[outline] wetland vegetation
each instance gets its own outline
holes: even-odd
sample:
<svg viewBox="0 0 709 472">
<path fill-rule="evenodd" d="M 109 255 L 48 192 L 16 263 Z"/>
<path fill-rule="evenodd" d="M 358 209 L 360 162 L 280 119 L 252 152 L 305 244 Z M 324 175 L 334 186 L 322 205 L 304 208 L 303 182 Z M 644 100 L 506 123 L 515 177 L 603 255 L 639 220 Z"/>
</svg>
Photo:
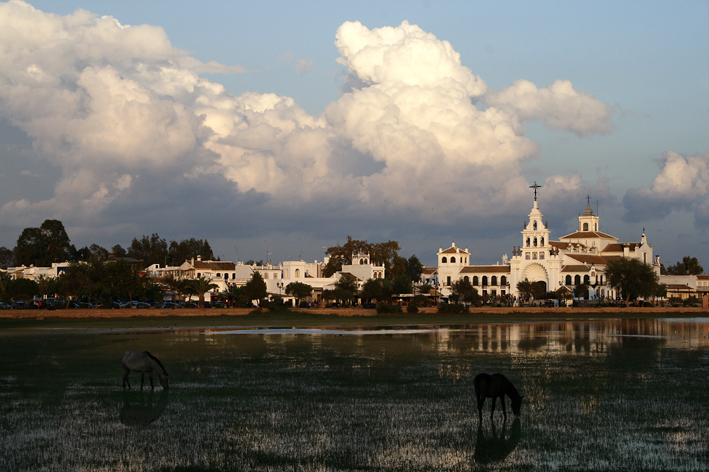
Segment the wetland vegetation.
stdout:
<svg viewBox="0 0 709 472">
<path fill-rule="evenodd" d="M 484 470 L 705 470 L 709 464 L 709 378 L 709 319 L 611 319 L 595 320 L 429 326 L 421 329 L 393 325 L 384 330 L 357 327 L 241 329 L 225 326 L 149 329 L 100 326 L 48 329 L 26 326 L 0 329 L 0 393 L 2 413 L 0 420 L 0 465 L 1 470 Z M 503 422 L 501 412 L 479 424 L 472 379 L 480 372 L 503 372 L 524 396 L 520 417 Z M 158 356 L 170 373 L 170 389 L 123 390 L 120 356 L 126 349 L 147 350 Z"/>
</svg>

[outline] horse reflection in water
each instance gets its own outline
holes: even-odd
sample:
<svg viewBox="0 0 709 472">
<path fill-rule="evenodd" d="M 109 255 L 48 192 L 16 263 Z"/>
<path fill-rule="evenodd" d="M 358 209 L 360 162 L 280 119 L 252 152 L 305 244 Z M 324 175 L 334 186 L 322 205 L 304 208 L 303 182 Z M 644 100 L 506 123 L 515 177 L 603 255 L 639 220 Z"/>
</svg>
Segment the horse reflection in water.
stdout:
<svg viewBox="0 0 709 472">
<path fill-rule="evenodd" d="M 512 423 L 511 427 L 506 432 L 506 427 L 507 423 L 504 423 L 500 431 L 496 431 L 494 422 L 491 423 L 491 433 L 487 438 L 483 430 L 482 423 L 479 422 L 474 458 L 478 464 L 485 464 L 502 461 L 514 451 L 521 439 L 522 434 L 520 421 L 517 417 Z"/>
<path fill-rule="evenodd" d="M 123 392 L 123 402 L 119 416 L 121 423 L 127 426 L 146 426 L 157 420 L 163 413 L 168 403 L 168 390 L 163 390 L 158 394 L 152 392 L 144 393 L 135 393 Z"/>
<path fill-rule="evenodd" d="M 520 413 L 521 401 L 523 397 L 506 377 L 500 373 L 492 374 L 481 373 L 474 378 L 474 387 L 476 395 L 479 414 L 479 420 L 482 424 L 482 409 L 486 398 L 492 398 L 492 402 L 490 418 L 493 419 L 497 397 L 501 398 L 502 410 L 504 419 L 507 419 L 505 400 L 506 395 L 510 397 L 513 412 L 517 417 Z"/>
<path fill-rule="evenodd" d="M 121 357 L 121 363 L 125 372 L 123 379 L 123 389 L 127 385 L 129 389 L 131 388 L 128 377 L 131 371 L 137 372 L 141 372 L 141 389 L 143 388 L 145 373 L 149 374 L 151 389 L 154 389 L 153 378 L 153 370 L 157 373 L 160 382 L 164 389 L 168 389 L 168 373 L 160 361 L 154 356 L 147 351 L 141 352 L 126 350 Z"/>
</svg>

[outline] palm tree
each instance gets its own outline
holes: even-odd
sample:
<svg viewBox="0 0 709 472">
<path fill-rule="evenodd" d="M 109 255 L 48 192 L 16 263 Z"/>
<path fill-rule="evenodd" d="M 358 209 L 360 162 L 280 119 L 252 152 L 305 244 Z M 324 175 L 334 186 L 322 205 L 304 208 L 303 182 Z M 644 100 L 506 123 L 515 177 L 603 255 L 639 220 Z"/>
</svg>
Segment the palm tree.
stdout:
<svg viewBox="0 0 709 472">
<path fill-rule="evenodd" d="M 199 307 L 204 309 L 204 294 L 208 292 L 213 289 L 218 288 L 218 285 L 211 282 L 211 279 L 202 276 L 197 279 L 190 281 L 189 286 L 190 291 L 198 295 L 199 299 Z"/>
</svg>

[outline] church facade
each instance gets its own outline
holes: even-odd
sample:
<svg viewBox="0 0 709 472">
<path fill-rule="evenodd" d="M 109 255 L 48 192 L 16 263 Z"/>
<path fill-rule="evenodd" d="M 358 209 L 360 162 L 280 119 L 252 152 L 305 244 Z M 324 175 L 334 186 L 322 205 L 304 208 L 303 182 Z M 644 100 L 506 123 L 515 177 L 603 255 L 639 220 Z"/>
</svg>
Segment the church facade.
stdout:
<svg viewBox="0 0 709 472">
<path fill-rule="evenodd" d="M 589 286 L 589 298 L 615 298 L 616 294 L 607 284 L 604 270 L 609 259 L 621 257 L 633 257 L 651 265 L 659 277 L 660 269 L 659 256 L 655 257 L 644 232 L 639 242 L 622 243 L 615 237 L 599 231 L 599 218 L 588 205 L 584 212 L 578 218 L 578 230 L 556 240 L 551 240 L 551 233 L 538 206 L 536 191 L 538 187 L 535 182 L 535 199 L 531 210 L 521 232 L 521 245 L 513 247 L 512 258 L 504 255 L 501 263 L 494 265 L 469 265 L 469 250 L 456 247 L 454 242 L 448 249 L 438 249 L 438 276 L 442 296 L 451 295 L 451 285 L 462 278 L 468 280 L 479 293 L 492 297 L 519 297 L 517 283 L 524 281 L 543 283 L 547 292 L 560 291 L 573 292 L 576 285 L 585 284 Z"/>
</svg>

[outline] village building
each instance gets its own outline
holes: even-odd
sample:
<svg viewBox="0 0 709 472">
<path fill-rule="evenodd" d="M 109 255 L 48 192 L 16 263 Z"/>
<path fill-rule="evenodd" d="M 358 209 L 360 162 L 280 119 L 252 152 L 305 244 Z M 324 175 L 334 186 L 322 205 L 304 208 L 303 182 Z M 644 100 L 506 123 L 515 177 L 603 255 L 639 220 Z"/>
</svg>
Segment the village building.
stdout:
<svg viewBox="0 0 709 472">
<path fill-rule="evenodd" d="M 655 256 L 644 232 L 639 242 L 622 243 L 615 237 L 600 231 L 600 219 L 590 207 L 590 199 L 586 209 L 578 218 L 578 230 L 555 241 L 539 207 L 536 193 L 539 186 L 535 183 L 532 187 L 535 191 L 533 206 L 521 232 L 521 245 L 513 247 L 512 258 L 504 255 L 501 262 L 494 265 L 469 265 L 470 252 L 456 247 L 455 242 L 447 249 L 438 249 L 438 273 L 442 295 L 451 295 L 451 285 L 461 279 L 468 280 L 478 292 L 486 297 L 519 297 L 517 286 L 519 282 L 525 281 L 542 283 L 546 292 L 560 291 L 573 293 L 574 287 L 581 284 L 589 285 L 589 299 L 615 298 L 616 294 L 607 284 L 604 270 L 608 260 L 620 257 L 633 257 L 651 265 L 659 276 L 660 270 L 659 256 Z"/>
</svg>

